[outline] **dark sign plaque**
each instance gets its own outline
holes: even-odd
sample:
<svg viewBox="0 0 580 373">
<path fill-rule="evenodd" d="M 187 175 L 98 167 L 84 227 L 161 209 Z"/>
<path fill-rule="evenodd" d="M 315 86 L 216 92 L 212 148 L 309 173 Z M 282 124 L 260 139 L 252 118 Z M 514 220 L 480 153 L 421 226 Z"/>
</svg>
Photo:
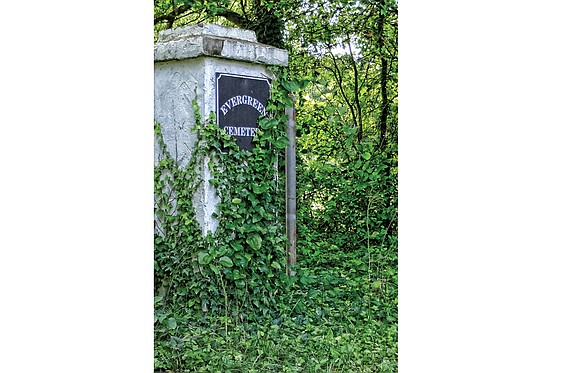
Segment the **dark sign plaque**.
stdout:
<svg viewBox="0 0 580 373">
<path fill-rule="evenodd" d="M 266 107 L 269 96 L 270 82 L 267 78 L 245 76 L 222 73 L 216 73 L 217 122 L 219 127 L 225 130 L 226 133 L 234 137 L 238 146 L 242 149 L 251 150 L 253 146 L 252 139 L 256 134 L 256 130 L 258 126 L 258 118 L 262 115 L 266 115 Z"/>
</svg>

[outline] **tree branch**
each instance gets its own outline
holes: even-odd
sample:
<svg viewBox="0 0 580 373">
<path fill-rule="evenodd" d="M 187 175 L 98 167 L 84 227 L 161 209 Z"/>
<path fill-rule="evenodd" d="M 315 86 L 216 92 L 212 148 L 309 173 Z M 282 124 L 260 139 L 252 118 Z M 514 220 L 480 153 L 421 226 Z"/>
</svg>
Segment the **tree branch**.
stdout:
<svg viewBox="0 0 580 373">
<path fill-rule="evenodd" d="M 362 139 L 363 131 L 362 115 L 362 111 L 360 103 L 359 92 L 359 77 L 357 65 L 353 55 L 350 39 L 348 41 L 348 46 L 352 64 L 353 64 L 354 76 L 354 98 L 357 109 L 358 115 L 358 126 L 359 130 L 357 136 L 359 143 Z"/>
<path fill-rule="evenodd" d="M 340 91 L 346 103 L 350 110 L 353 121 L 355 125 L 358 123 L 355 110 L 353 106 L 348 99 L 343 87 L 343 83 L 342 78 L 340 74 L 340 70 L 337 64 L 335 57 L 330 50 L 330 46 L 328 46 L 329 52 L 334 64 L 336 71 L 331 69 L 332 68 L 326 67 L 326 68 L 331 71 L 337 81 Z"/>
</svg>

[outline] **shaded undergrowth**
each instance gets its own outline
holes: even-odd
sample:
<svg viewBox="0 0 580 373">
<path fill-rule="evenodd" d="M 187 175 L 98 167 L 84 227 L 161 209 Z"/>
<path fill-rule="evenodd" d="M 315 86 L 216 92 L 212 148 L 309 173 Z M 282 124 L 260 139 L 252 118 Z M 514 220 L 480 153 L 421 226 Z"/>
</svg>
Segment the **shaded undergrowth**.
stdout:
<svg viewBox="0 0 580 373">
<path fill-rule="evenodd" d="M 328 254 L 342 260 L 342 265 L 326 269 L 325 264 L 304 268 L 313 258 L 302 257 L 303 266 L 298 271 L 298 275 L 289 281 L 287 291 L 270 316 L 254 322 L 242 323 L 230 317 L 208 318 L 181 310 L 173 312 L 175 324 L 170 323 L 159 336 L 156 348 L 155 366 L 168 372 L 397 372 L 397 296 L 396 251 L 388 255 L 388 250 L 370 250 L 385 266 L 376 266 L 369 277 L 368 259 L 356 253 L 333 252 L 333 247 L 329 246 Z"/>
</svg>

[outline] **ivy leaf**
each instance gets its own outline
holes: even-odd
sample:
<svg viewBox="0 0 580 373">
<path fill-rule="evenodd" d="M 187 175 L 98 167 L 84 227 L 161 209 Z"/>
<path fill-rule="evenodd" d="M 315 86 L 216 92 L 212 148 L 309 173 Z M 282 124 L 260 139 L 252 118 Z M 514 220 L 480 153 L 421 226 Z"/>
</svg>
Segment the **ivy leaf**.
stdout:
<svg viewBox="0 0 580 373">
<path fill-rule="evenodd" d="M 262 183 L 258 184 L 253 184 L 252 186 L 252 190 L 257 194 L 261 194 L 265 192 L 268 188 L 269 187 L 268 183 Z"/>
<path fill-rule="evenodd" d="M 232 203 L 237 204 L 239 204 L 243 201 L 239 198 L 233 198 L 232 201 Z"/>
<path fill-rule="evenodd" d="M 217 275 L 221 272 L 219 270 L 215 265 L 211 264 L 209 266 L 212 271 Z"/>
<path fill-rule="evenodd" d="M 362 154 L 362 156 L 365 160 L 369 160 L 371 157 L 370 153 L 366 152 Z"/>
<path fill-rule="evenodd" d="M 286 138 L 285 136 L 273 141 L 272 142 L 272 143 L 275 147 L 279 149 L 284 148 L 290 145 L 290 143 L 287 137 Z"/>
<path fill-rule="evenodd" d="M 228 256 L 224 256 L 219 259 L 219 263 L 224 266 L 229 268 L 233 266 L 233 262 L 232 262 L 231 258 L 227 257 Z"/>
<path fill-rule="evenodd" d="M 277 262 L 275 261 L 271 263 L 272 267 L 280 270 L 281 268 L 280 264 Z"/>
<path fill-rule="evenodd" d="M 234 258 L 234 260 L 237 266 L 243 268 L 245 268 L 246 267 L 248 263 L 248 259 L 244 256 L 237 254 Z"/>
<path fill-rule="evenodd" d="M 202 265 L 207 265 L 211 260 L 211 258 L 207 252 L 202 251 L 197 253 L 199 254 L 197 255 L 199 264 Z"/>
<path fill-rule="evenodd" d="M 295 92 L 298 91 L 299 87 L 299 84 L 295 81 L 294 80 L 290 81 L 286 81 L 282 80 L 281 83 L 287 90 L 291 92 Z"/>
<path fill-rule="evenodd" d="M 276 126 L 279 123 L 274 119 L 267 118 L 263 118 L 260 120 L 260 124 L 261 128 L 267 130 L 272 128 Z"/>
<path fill-rule="evenodd" d="M 177 325 L 176 320 L 173 318 L 168 318 L 167 321 L 167 325 L 169 329 L 176 329 Z"/>
<path fill-rule="evenodd" d="M 231 245 L 234 250 L 237 251 L 241 251 L 243 250 L 243 246 L 241 244 L 237 243 L 232 243 Z"/>
<path fill-rule="evenodd" d="M 262 238 L 257 234 L 251 234 L 246 240 L 246 241 L 251 248 L 255 250 L 259 250 L 261 248 L 262 242 Z"/>
</svg>

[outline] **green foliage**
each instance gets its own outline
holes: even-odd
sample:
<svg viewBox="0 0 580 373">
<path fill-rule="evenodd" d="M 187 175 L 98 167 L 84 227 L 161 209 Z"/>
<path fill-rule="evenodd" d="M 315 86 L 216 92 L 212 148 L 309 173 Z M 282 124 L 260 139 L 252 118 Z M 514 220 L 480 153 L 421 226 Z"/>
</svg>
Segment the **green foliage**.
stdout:
<svg viewBox="0 0 580 373">
<path fill-rule="evenodd" d="M 180 364 L 173 367 L 172 372 L 294 372 L 298 371 L 315 372 L 323 371 L 338 372 L 396 372 L 396 325 L 387 326 L 380 322 L 371 320 L 368 324 L 333 326 L 327 324 L 318 326 L 293 324 L 284 325 L 268 324 L 258 326 L 256 331 L 251 333 L 239 327 L 234 328 L 226 337 L 208 327 L 194 327 L 185 335 L 175 338 L 164 343 L 162 349 L 165 355 L 160 355 L 155 359 L 158 366 L 165 359 L 179 360 Z"/>
<path fill-rule="evenodd" d="M 398 208 L 397 105 L 398 99 L 397 2 L 389 0 L 348 2 L 343 0 L 302 2 L 217 0 L 208 2 L 156 0 L 156 29 L 200 22 L 217 22 L 257 31 L 259 41 L 287 48 L 290 55 L 290 67 L 272 69 L 276 76 L 268 109 L 270 116 L 261 118 L 253 152 L 242 151 L 211 121 L 203 124 L 198 117 L 195 130 L 200 140 L 189 165 L 179 169 L 168 156 L 155 168 L 156 208 L 155 265 L 155 366 L 175 372 L 202 371 L 261 372 L 320 371 L 397 372 L 398 272 Z M 297 276 L 286 277 L 285 266 L 283 149 L 287 146 L 284 108 L 293 104 L 292 95 L 297 109 Z M 219 216 L 221 222 L 216 233 L 202 238 L 191 203 L 198 170 L 206 156 L 214 179 L 212 183 L 220 195 Z"/>
<path fill-rule="evenodd" d="M 307 241 L 316 243 L 322 240 L 341 247 L 345 251 L 351 251 L 370 246 L 383 247 L 387 244 L 388 238 L 397 236 L 397 173 L 396 158 L 388 152 L 378 151 L 373 152 L 371 146 L 362 144 L 354 146 L 353 154 L 342 159 L 320 156 L 314 159 L 303 156 L 299 165 L 298 179 L 299 193 L 299 224 L 302 228 L 301 237 L 307 242 L 302 242 L 303 247 L 312 247 Z"/>
<path fill-rule="evenodd" d="M 300 2 L 296 0 L 252 0 L 248 1 L 226 0 L 154 0 L 154 20 L 156 32 L 163 29 L 200 23 L 222 23 L 228 26 L 234 26 L 255 31 L 257 38 L 259 42 L 279 47 L 284 47 L 283 35 L 284 21 L 290 10 L 300 7 Z"/>
<path fill-rule="evenodd" d="M 239 149 L 235 142 L 211 120 L 202 124 L 195 102 L 196 122 L 195 130 L 198 141 L 189 164 L 180 168 L 167 152 L 158 125 L 154 130 L 164 156 L 155 168 L 155 291 L 156 295 L 155 326 L 156 340 L 163 343 L 173 341 L 182 331 L 206 319 L 208 323 L 218 322 L 224 327 L 225 336 L 232 325 L 269 319 L 278 313 L 279 296 L 286 285 L 285 274 L 284 185 L 278 176 L 278 168 L 284 164 L 280 154 L 286 146 L 284 109 L 288 101 L 288 92 L 275 83 L 268 109 L 273 116 L 261 119 L 255 148 L 250 152 Z M 216 232 L 203 237 L 196 220 L 192 200 L 199 182 L 198 171 L 206 163 L 212 175 L 211 183 L 219 196 L 218 217 L 221 222 Z"/>
<path fill-rule="evenodd" d="M 284 108 L 292 103 L 289 93 L 300 94 L 310 81 L 293 78 L 287 69 L 275 69 L 277 75 L 268 109 L 272 116 L 260 118 L 256 145 L 251 152 L 240 150 L 232 139 L 211 121 L 204 123 L 197 117 L 195 130 L 199 141 L 190 163 L 181 169 L 166 153 L 155 169 L 156 213 L 155 261 L 155 366 L 175 372 L 212 371 L 320 371 L 397 372 L 397 328 L 396 147 L 381 152 L 369 141 L 357 144 L 354 131 L 346 131 L 348 145 L 318 144 L 305 135 L 298 141 L 312 145 L 301 147 L 298 168 L 299 263 L 296 276 L 288 278 L 285 273 L 285 241 L 283 225 L 284 186 L 279 174 L 283 168 L 281 153 L 286 145 Z M 196 185 L 197 170 L 206 159 L 212 172 L 212 183 L 220 196 L 219 213 L 220 225 L 215 233 L 202 238 L 191 202 Z M 156 126 L 156 135 L 165 150 L 160 131 Z"/>
</svg>

